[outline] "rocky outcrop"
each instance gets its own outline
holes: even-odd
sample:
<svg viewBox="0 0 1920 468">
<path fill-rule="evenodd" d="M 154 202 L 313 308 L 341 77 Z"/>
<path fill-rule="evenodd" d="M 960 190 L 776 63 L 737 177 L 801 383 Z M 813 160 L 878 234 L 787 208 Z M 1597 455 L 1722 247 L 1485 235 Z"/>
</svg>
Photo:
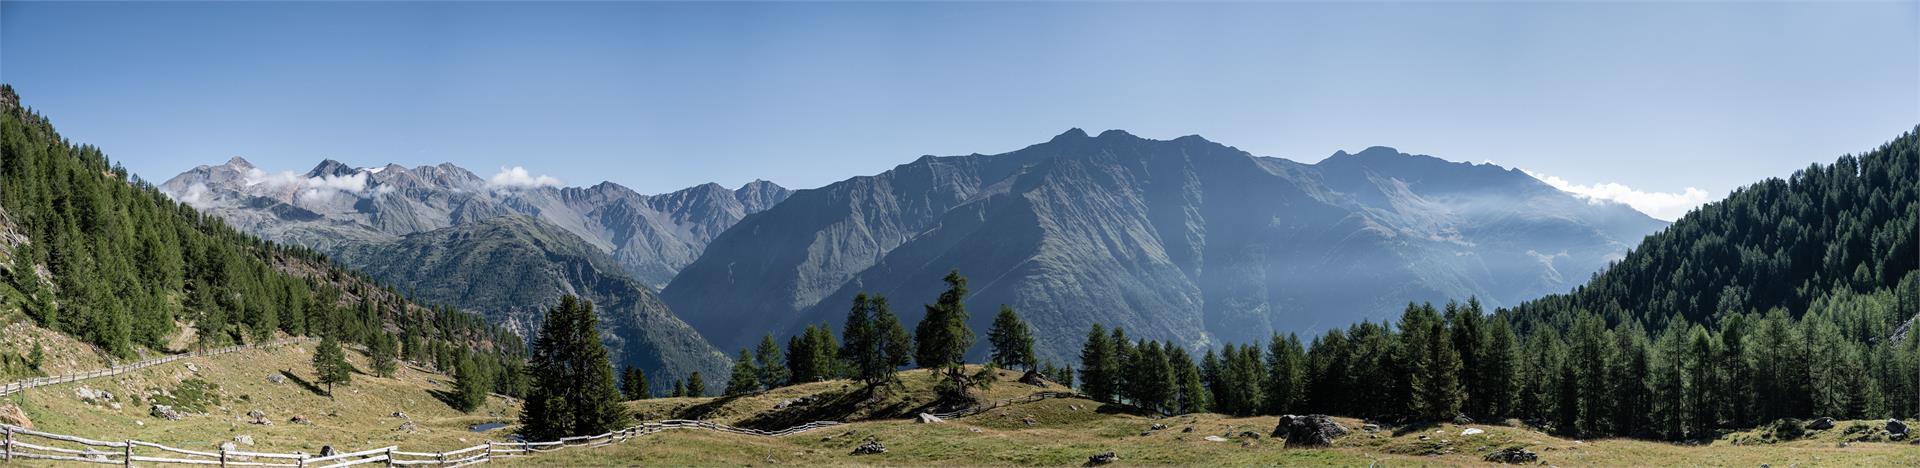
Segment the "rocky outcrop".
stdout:
<svg viewBox="0 0 1920 468">
<path fill-rule="evenodd" d="M 1307 447 L 1322 447 L 1331 445 L 1336 438 L 1346 435 L 1348 431 L 1326 415 L 1282 415 L 1271 436 L 1285 439 L 1288 448 Z"/>
</svg>

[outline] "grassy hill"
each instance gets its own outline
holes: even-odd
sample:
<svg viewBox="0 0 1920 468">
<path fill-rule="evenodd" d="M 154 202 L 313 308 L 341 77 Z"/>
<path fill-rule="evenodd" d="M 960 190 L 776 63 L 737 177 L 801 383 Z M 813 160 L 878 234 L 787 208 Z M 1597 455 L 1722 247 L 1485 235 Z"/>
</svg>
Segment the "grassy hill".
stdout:
<svg viewBox="0 0 1920 468">
<path fill-rule="evenodd" d="M 939 423 L 921 424 L 908 418 L 932 405 L 931 380 L 924 371 L 905 371 L 900 390 L 871 395 L 847 380 L 810 383 L 754 394 L 728 397 L 664 398 L 627 402 L 641 419 L 696 418 L 746 427 L 777 428 L 812 420 L 853 421 L 844 425 L 776 438 L 676 429 L 601 448 L 576 448 L 530 457 L 494 461 L 506 466 L 605 466 L 628 465 L 705 466 L 897 466 L 902 465 L 1079 466 L 1091 455 L 1111 451 L 1121 458 L 1115 465 L 1181 465 L 1238 466 L 1483 465 L 1483 454 L 1513 445 L 1537 452 L 1545 463 L 1560 466 L 1635 466 L 1684 464 L 1706 466 L 1914 466 L 1920 463 L 1920 445 L 1885 441 L 1880 421 L 1841 421 L 1832 429 L 1791 437 L 1772 427 L 1730 434 L 1709 444 L 1695 445 L 1623 439 L 1571 440 L 1505 424 L 1389 426 L 1369 433 L 1361 420 L 1337 418 L 1352 433 L 1321 449 L 1286 448 L 1284 441 L 1268 437 L 1277 418 L 1204 414 L 1158 417 L 1074 397 L 1008 405 Z M 329 399 L 301 383 L 311 381 L 311 343 L 185 360 L 114 378 L 37 388 L 3 400 L 22 407 L 40 430 L 107 440 L 139 439 L 191 449 L 212 448 L 245 434 L 257 444 L 241 450 L 318 452 L 322 444 L 348 450 L 397 445 L 407 450 L 440 451 L 506 438 L 511 428 L 481 434 L 468 431 L 469 424 L 512 420 L 518 407 L 496 398 L 471 415 L 456 412 L 434 395 L 452 389 L 448 377 L 404 366 L 392 380 L 356 374 L 354 384 L 338 388 L 338 399 Z M 1001 401 L 1066 388 L 1020 384 L 1015 372 L 1002 372 L 1000 382 L 979 394 L 986 401 Z M 205 409 L 176 422 L 148 416 L 148 404 L 157 399 Z M 112 391 L 116 404 L 81 401 L 76 389 Z M 851 450 L 871 437 L 889 449 L 878 455 L 851 455 Z M 263 410 L 274 425 L 250 425 L 246 413 Z M 285 370 L 286 383 L 271 383 L 267 377 Z M 296 414 L 313 420 L 311 426 L 288 422 Z M 365 357 L 349 351 L 349 359 L 364 369 Z M 409 420 L 417 426 L 412 433 L 397 429 Z M 394 411 L 406 412 L 409 419 L 393 418 Z M 1469 427 L 1485 433 L 1462 436 Z"/>
<path fill-rule="evenodd" d="M 324 444 L 347 450 L 397 445 L 411 449 L 445 450 L 473 445 L 489 438 L 504 440 L 506 430 L 485 434 L 468 431 L 468 425 L 494 421 L 512 421 L 517 414 L 517 405 L 495 397 L 470 415 L 456 411 L 437 396 L 453 389 L 450 377 L 403 365 L 391 379 L 367 375 L 368 363 L 365 355 L 349 349 L 347 358 L 358 369 L 350 385 L 336 387 L 334 399 L 322 394 L 311 366 L 314 342 L 177 361 L 114 377 L 36 388 L 0 399 L 0 405 L 15 404 L 25 411 L 37 430 L 105 440 L 137 439 L 192 450 L 218 450 L 220 443 L 249 435 L 256 444 L 239 448 L 245 451 L 318 453 Z M 150 406 L 156 402 L 180 408 L 185 417 L 175 422 L 149 415 Z M 112 399 L 82 400 L 80 389 L 112 393 Z M 249 412 L 263 411 L 272 425 L 252 425 Z M 294 416 L 305 417 L 311 424 L 292 423 Z M 400 428 L 410 421 L 415 426 L 411 432 Z M 405 412 L 406 418 L 393 417 L 394 412 Z M 278 374 L 283 384 L 268 380 Z"/>
</svg>

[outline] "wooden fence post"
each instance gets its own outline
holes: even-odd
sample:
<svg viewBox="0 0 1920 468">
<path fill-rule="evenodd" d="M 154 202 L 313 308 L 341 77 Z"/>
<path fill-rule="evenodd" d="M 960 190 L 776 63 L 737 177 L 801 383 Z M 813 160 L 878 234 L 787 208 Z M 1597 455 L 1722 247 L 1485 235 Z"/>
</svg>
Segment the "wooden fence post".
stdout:
<svg viewBox="0 0 1920 468">
<path fill-rule="evenodd" d="M 385 465 L 389 467 L 395 466 L 393 457 L 394 455 L 394 447 L 388 447 L 385 451 L 386 456 Z"/>
<path fill-rule="evenodd" d="M 14 436 L 12 426 L 5 427 L 4 436 L 4 461 L 11 462 L 13 449 L 13 440 Z"/>
<path fill-rule="evenodd" d="M 226 448 L 222 447 L 220 452 L 219 461 L 219 465 L 224 468 L 227 467 L 228 457 Z"/>
<path fill-rule="evenodd" d="M 132 440 L 126 440 L 123 452 L 123 466 L 130 467 L 132 466 L 133 449 L 134 445 Z"/>
</svg>

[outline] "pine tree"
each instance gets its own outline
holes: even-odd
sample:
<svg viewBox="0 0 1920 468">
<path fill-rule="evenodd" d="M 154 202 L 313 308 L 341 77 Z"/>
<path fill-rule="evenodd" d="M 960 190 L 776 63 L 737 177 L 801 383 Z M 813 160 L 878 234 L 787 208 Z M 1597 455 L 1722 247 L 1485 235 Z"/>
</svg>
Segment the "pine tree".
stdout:
<svg viewBox="0 0 1920 468">
<path fill-rule="evenodd" d="M 596 434 L 609 431 L 627 423 L 630 419 L 620 401 L 620 395 L 614 382 L 607 349 L 600 341 L 592 303 L 566 295 L 549 313 L 535 342 L 532 358 L 533 381 L 521 413 L 522 433 L 531 440 L 554 440 L 561 437 Z"/>
<path fill-rule="evenodd" d="M 380 334 L 374 337 L 370 352 L 371 366 L 376 375 L 383 377 L 393 377 L 397 369 L 395 344 L 393 339 L 390 335 Z"/>
<path fill-rule="evenodd" d="M 757 361 L 757 374 L 758 385 L 767 389 L 772 389 L 787 385 L 791 374 L 786 358 L 771 333 L 765 335 L 756 348 L 752 363 Z"/>
<path fill-rule="evenodd" d="M 317 378 L 316 382 L 327 386 L 328 397 L 333 397 L 334 386 L 350 383 L 352 366 L 346 361 L 338 340 L 330 333 L 322 339 L 317 348 L 312 362 Z"/>
<path fill-rule="evenodd" d="M 966 279 L 954 269 L 943 279 L 949 288 L 940 295 L 935 303 L 926 305 L 926 315 L 916 327 L 915 342 L 917 346 L 914 359 L 921 367 L 943 373 L 944 377 L 940 387 L 943 398 L 965 398 L 969 384 L 963 371 L 964 355 L 974 342 L 975 336 L 967 324 L 968 317 L 963 300 L 968 292 Z"/>
<path fill-rule="evenodd" d="M 1297 336 L 1291 335 L 1284 337 L 1274 333 L 1270 339 L 1267 357 L 1267 370 L 1265 394 L 1265 413 L 1270 414 L 1287 414 L 1293 411 L 1304 399 L 1305 352 Z"/>
<path fill-rule="evenodd" d="M 704 380 L 700 372 L 695 371 L 688 376 L 686 384 L 686 392 L 687 396 L 692 396 L 697 397 L 706 395 L 706 392 Z"/>
<path fill-rule="evenodd" d="M 759 390 L 760 386 L 759 379 L 761 372 L 754 366 L 754 356 L 743 347 L 739 352 L 727 384 L 722 395 L 730 396 L 746 394 Z"/>
<path fill-rule="evenodd" d="M 990 328 L 989 341 L 992 346 L 991 361 L 1003 368 L 1013 368 L 1018 366 L 1028 370 L 1035 369 L 1034 339 L 1030 327 L 1009 307 L 1003 304 Z"/>
<path fill-rule="evenodd" d="M 491 377 L 483 372 L 471 357 L 461 359 L 457 366 L 455 390 L 452 398 L 454 409 L 464 412 L 471 412 L 484 405 L 490 386 Z"/>
<path fill-rule="evenodd" d="M 1518 370 L 1520 360 L 1518 340 L 1506 318 L 1496 316 L 1490 321 L 1487 344 L 1482 350 L 1483 384 L 1479 386 L 1478 398 L 1483 402 L 1488 416 L 1499 418 L 1514 414 L 1517 395 L 1521 379 Z"/>
<path fill-rule="evenodd" d="M 685 383 L 683 380 L 676 379 L 672 388 L 671 397 L 683 397 L 688 396 Z"/>
<path fill-rule="evenodd" d="M 651 392 L 644 370 L 633 366 L 626 366 L 622 372 L 621 385 L 623 396 L 626 400 L 640 400 L 650 398 Z"/>
<path fill-rule="evenodd" d="M 870 387 L 885 381 L 883 374 L 891 374 L 894 370 L 886 366 L 884 351 L 879 348 L 880 341 L 875 330 L 873 320 L 874 306 L 872 301 L 865 292 L 856 294 L 843 325 L 841 336 L 842 344 L 841 357 L 849 363 L 852 377 Z"/>
<path fill-rule="evenodd" d="M 915 345 L 910 336 L 896 315 L 891 312 L 887 298 L 883 297 L 875 297 L 872 303 L 874 307 L 874 325 L 875 337 L 878 341 L 875 346 L 883 358 L 885 371 L 876 377 L 883 379 L 889 384 L 898 384 L 898 376 L 894 371 L 909 364 Z"/>
<path fill-rule="evenodd" d="M 1114 392 L 1110 385 L 1111 380 L 1110 373 L 1114 371 L 1113 349 L 1107 340 L 1107 333 L 1102 325 L 1095 323 L 1091 328 L 1080 355 L 1082 365 L 1080 371 L 1081 390 L 1098 401 L 1113 401 Z M 1213 356 L 1209 350 L 1208 360 L 1212 360 Z"/>
</svg>

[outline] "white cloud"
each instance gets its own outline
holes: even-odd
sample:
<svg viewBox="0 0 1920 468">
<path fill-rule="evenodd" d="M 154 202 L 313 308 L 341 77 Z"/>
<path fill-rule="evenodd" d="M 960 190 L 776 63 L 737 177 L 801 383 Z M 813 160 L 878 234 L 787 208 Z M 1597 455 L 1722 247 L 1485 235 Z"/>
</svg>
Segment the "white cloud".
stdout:
<svg viewBox="0 0 1920 468">
<path fill-rule="evenodd" d="M 515 166 L 511 168 L 502 167 L 499 173 L 492 176 L 488 181 L 488 186 L 508 188 L 534 188 L 556 186 L 563 184 L 560 180 L 546 175 L 532 176 L 524 167 Z"/>
<path fill-rule="evenodd" d="M 303 177 L 290 171 L 271 174 L 258 169 L 250 169 L 246 177 L 246 184 L 250 186 L 263 184 L 277 188 L 291 185 L 305 188 L 347 192 L 359 194 L 366 192 L 368 183 L 367 173 L 361 172 L 338 176 Z"/>
<path fill-rule="evenodd" d="M 175 200 L 193 207 L 197 209 L 205 209 L 211 206 L 211 201 L 209 189 L 204 183 L 194 183 L 186 189 L 185 193 L 174 196 Z"/>
<path fill-rule="evenodd" d="M 1640 191 L 1626 185 L 1611 182 L 1588 185 L 1575 184 L 1559 177 L 1523 170 L 1525 173 L 1562 191 L 1574 194 L 1595 203 L 1609 201 L 1622 203 L 1657 219 L 1672 221 L 1694 208 L 1709 201 L 1711 197 L 1708 192 L 1694 187 L 1686 187 L 1682 193 Z"/>
</svg>

